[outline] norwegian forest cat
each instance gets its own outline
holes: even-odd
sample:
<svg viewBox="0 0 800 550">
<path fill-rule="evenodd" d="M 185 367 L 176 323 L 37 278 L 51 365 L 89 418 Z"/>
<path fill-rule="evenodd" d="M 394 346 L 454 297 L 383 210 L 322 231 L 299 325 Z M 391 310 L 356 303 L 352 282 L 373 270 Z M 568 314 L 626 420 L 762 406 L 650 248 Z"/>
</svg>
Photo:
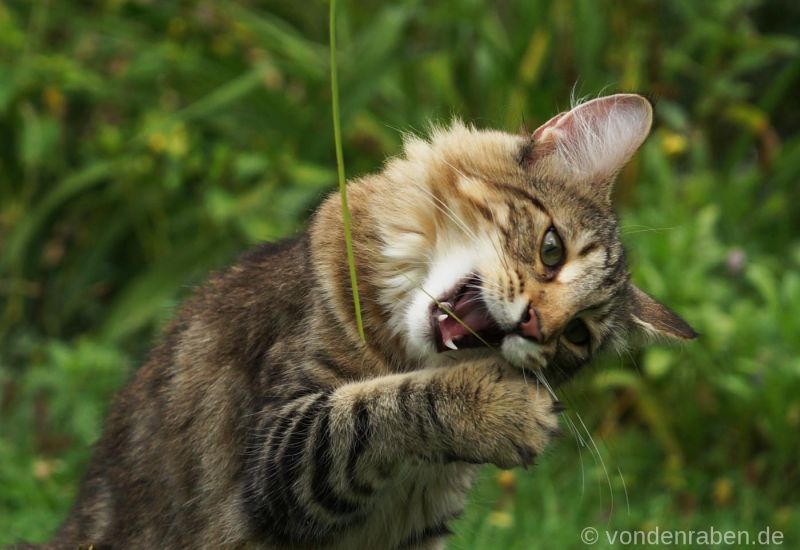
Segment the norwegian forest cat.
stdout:
<svg viewBox="0 0 800 550">
<path fill-rule="evenodd" d="M 332 195 L 316 212 L 307 231 L 292 241 L 257 247 L 197 291 L 166 330 L 163 341 L 116 398 L 71 512 L 50 548 L 258 548 L 427 549 L 444 547 L 448 521 L 459 516 L 476 470 L 486 462 L 507 468 L 529 464 L 557 432 L 559 405 L 548 387 L 566 380 L 601 350 L 653 337 L 692 339 L 692 327 L 631 284 L 610 198 L 613 178 L 646 138 L 652 122 L 652 106 L 640 96 L 626 94 L 595 99 L 554 117 L 530 136 L 479 130 L 458 123 L 432 132 L 429 140 L 407 137 L 402 156 L 389 160 L 382 172 L 352 181 L 348 188 L 367 342 L 359 340 L 351 298 L 339 198 Z"/>
</svg>

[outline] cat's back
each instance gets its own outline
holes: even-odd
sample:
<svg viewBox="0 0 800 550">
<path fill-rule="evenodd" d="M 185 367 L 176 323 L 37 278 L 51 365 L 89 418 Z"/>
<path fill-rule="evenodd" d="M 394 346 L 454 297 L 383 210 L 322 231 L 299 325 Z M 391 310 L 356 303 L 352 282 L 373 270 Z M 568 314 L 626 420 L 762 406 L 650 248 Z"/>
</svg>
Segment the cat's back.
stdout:
<svg viewBox="0 0 800 550">
<path fill-rule="evenodd" d="M 147 361 L 115 399 L 87 473 L 81 485 L 78 501 L 55 539 L 54 546 L 99 542 L 127 548 L 163 547 L 178 548 L 243 540 L 247 523 L 241 512 L 243 449 L 247 448 L 248 420 L 264 395 L 264 356 L 279 340 L 288 338 L 306 322 L 315 287 L 306 234 L 290 240 L 259 245 L 241 256 L 230 268 L 213 276 L 186 302 Z"/>
</svg>

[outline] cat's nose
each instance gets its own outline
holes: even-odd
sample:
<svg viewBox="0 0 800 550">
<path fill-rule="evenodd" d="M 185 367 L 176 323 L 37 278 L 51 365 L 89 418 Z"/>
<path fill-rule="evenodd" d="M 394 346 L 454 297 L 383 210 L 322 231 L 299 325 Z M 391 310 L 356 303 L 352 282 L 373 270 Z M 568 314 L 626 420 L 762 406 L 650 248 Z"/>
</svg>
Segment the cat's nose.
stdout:
<svg viewBox="0 0 800 550">
<path fill-rule="evenodd" d="M 542 338 L 539 323 L 539 317 L 538 313 L 533 306 L 529 306 L 522 319 L 519 326 L 522 335 L 526 337 L 534 340 L 537 342 L 541 342 Z"/>
</svg>

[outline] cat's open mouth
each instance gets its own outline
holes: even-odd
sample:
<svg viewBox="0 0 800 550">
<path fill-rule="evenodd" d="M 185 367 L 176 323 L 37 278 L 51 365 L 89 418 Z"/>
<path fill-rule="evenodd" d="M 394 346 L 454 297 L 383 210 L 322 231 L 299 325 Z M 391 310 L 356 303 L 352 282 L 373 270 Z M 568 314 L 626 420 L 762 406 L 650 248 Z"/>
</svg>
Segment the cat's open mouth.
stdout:
<svg viewBox="0 0 800 550">
<path fill-rule="evenodd" d="M 496 347 L 502 343 L 505 333 L 489 312 L 481 295 L 481 282 L 478 276 L 472 275 L 458 284 L 452 291 L 438 299 L 431 309 L 431 319 L 435 344 L 438 352 L 451 350 L 491 346 Z"/>
</svg>

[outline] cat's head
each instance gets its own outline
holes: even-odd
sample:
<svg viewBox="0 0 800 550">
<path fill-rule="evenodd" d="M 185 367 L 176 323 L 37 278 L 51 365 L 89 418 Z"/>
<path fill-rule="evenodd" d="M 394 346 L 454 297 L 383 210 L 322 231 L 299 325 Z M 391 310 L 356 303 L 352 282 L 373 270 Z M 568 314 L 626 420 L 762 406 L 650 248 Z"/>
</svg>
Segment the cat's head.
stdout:
<svg viewBox="0 0 800 550">
<path fill-rule="evenodd" d="M 652 106 L 641 96 L 625 94 L 595 99 L 551 119 L 531 134 L 523 136 L 475 129 L 459 123 L 433 131 L 429 141 L 414 137 L 406 140 L 404 157 L 390 161 L 382 176 L 387 192 L 378 201 L 381 212 L 378 221 L 381 251 L 377 269 L 380 301 L 389 312 L 389 323 L 411 357 L 427 361 L 470 357 L 476 354 L 500 352 L 512 365 L 533 370 L 542 369 L 550 381 L 562 381 L 603 348 L 645 338 L 692 339 L 696 334 L 686 322 L 631 283 L 611 201 L 613 179 L 646 138 L 652 124 Z"/>
</svg>

